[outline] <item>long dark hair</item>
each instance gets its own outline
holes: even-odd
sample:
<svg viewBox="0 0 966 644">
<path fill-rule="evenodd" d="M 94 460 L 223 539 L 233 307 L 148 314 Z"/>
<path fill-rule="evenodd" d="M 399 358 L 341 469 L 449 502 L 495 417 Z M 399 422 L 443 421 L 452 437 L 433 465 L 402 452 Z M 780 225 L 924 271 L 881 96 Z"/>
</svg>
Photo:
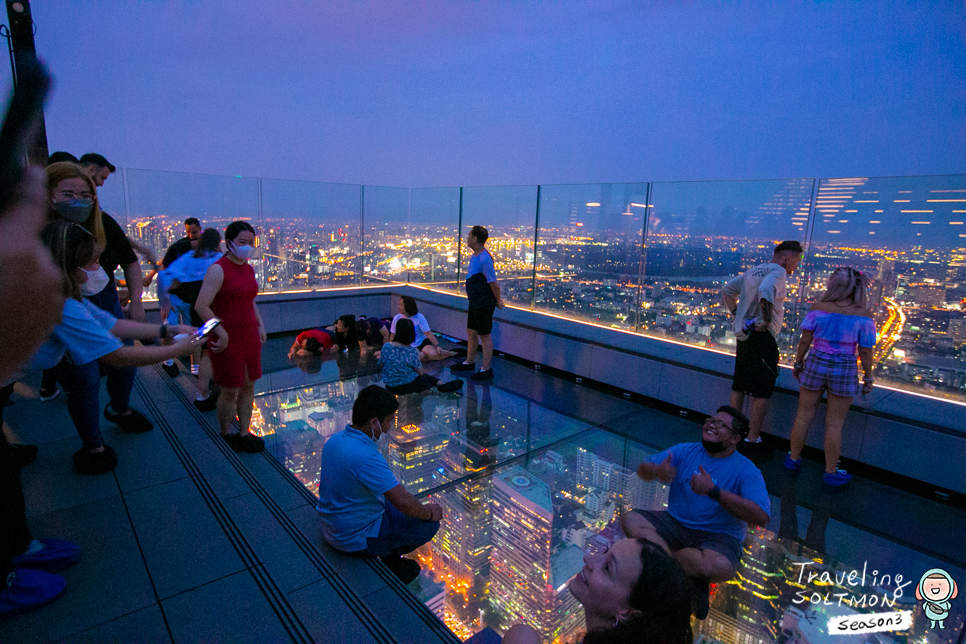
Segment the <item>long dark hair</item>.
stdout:
<svg viewBox="0 0 966 644">
<path fill-rule="evenodd" d="M 402 296 L 401 299 L 407 317 L 412 317 L 418 314 L 418 307 L 415 299 L 410 296 Z"/>
<path fill-rule="evenodd" d="M 194 257 L 199 258 L 209 253 L 220 251 L 221 235 L 218 229 L 210 228 L 203 231 L 199 240 L 197 249 L 194 253 Z"/>
<path fill-rule="evenodd" d="M 415 328 L 411 320 L 407 318 L 400 318 L 396 324 L 396 329 L 394 337 L 394 341 L 405 346 L 410 346 L 415 340 Z"/>
<path fill-rule="evenodd" d="M 339 332 L 336 326 L 335 337 L 335 342 L 342 350 L 356 348 L 358 347 L 358 342 L 356 328 L 356 317 L 352 314 L 346 314 L 339 317 L 336 322 L 341 322 L 346 329 L 346 332 Z"/>
<path fill-rule="evenodd" d="M 691 609 L 691 586 L 684 570 L 676 560 L 655 544 L 645 539 L 636 539 L 641 546 L 642 572 L 632 590 L 629 600 L 630 607 L 636 611 L 631 617 L 619 621 L 612 627 L 587 632 L 582 644 L 692 644 L 693 635 L 690 623 Z"/>
</svg>

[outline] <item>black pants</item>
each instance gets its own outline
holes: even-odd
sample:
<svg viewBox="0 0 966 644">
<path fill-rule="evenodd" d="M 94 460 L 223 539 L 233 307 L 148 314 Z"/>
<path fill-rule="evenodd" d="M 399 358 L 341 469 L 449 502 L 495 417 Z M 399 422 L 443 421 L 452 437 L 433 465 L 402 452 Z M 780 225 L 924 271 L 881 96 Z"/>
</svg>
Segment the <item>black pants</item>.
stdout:
<svg viewBox="0 0 966 644">
<path fill-rule="evenodd" d="M 32 538 L 27 527 L 25 505 L 19 470 L 14 464 L 5 435 L 0 430 L 0 581 L 1 583 L 12 570 L 11 559 L 26 550 Z M 0 389 L 0 426 L 2 426 L 3 407 L 8 400 L 13 390 L 13 384 Z"/>
<path fill-rule="evenodd" d="M 398 386 L 386 386 L 387 390 L 395 395 L 401 395 L 424 392 L 430 389 L 438 384 L 439 379 L 428 374 L 421 374 L 412 381 Z"/>
</svg>

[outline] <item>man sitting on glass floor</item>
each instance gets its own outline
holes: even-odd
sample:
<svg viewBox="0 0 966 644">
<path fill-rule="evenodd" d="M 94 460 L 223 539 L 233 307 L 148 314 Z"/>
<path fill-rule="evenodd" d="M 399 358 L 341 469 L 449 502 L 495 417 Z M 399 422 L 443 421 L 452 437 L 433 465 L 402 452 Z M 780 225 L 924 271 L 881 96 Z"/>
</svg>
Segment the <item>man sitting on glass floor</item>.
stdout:
<svg viewBox="0 0 966 644">
<path fill-rule="evenodd" d="M 440 527 L 443 509 L 436 503 L 423 504 L 396 479 L 379 448 L 393 426 L 398 404 L 395 396 L 382 387 L 371 385 L 360 391 L 353 405 L 351 425 L 327 439 L 322 451 L 318 509 L 321 517 L 324 539 L 334 548 L 348 554 L 379 557 L 405 584 L 419 576 L 420 568 L 418 562 L 401 556 L 412 552 L 432 539 Z"/>
<path fill-rule="evenodd" d="M 665 548 L 677 559 L 691 579 L 693 590 L 693 612 L 698 619 L 706 619 L 709 608 L 709 583 L 723 582 L 733 578 L 742 555 L 742 546 L 748 525 L 763 526 L 769 522 L 770 502 L 761 472 L 749 459 L 736 451 L 736 447 L 748 433 L 749 421 L 741 412 L 729 406 L 723 406 L 703 424 L 702 442 L 678 444 L 656 455 L 638 467 L 637 474 L 644 481 L 658 480 L 670 485 L 667 511 L 649 511 L 636 509 L 623 515 L 621 522 L 625 536 L 647 539 Z"/>
</svg>

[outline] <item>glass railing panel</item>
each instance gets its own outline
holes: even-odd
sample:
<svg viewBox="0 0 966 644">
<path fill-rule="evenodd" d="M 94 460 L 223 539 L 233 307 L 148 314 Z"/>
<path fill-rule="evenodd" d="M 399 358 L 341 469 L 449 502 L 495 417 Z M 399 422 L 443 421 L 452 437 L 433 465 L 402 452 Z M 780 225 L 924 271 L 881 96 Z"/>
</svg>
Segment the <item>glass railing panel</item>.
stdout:
<svg viewBox="0 0 966 644">
<path fill-rule="evenodd" d="M 360 283 L 362 242 L 360 218 L 361 208 L 361 189 L 359 185 L 265 179 L 260 181 L 264 230 L 262 235 L 264 290 L 281 291 L 351 286 Z"/>
<path fill-rule="evenodd" d="M 409 189 L 378 186 L 363 186 L 363 216 L 365 231 L 365 243 L 363 267 L 364 282 L 375 284 L 383 284 L 393 282 L 406 282 L 408 264 L 404 261 L 405 247 L 410 242 Z"/>
<path fill-rule="evenodd" d="M 463 188 L 460 281 L 465 281 L 472 253 L 466 245 L 466 238 L 473 225 L 485 226 L 489 233 L 487 248 L 493 257 L 501 290 L 501 296 L 505 302 L 528 308 L 531 306 L 533 277 L 534 247 L 534 232 L 537 186 L 502 186 Z M 465 284 L 460 287 L 465 291 Z"/>
<path fill-rule="evenodd" d="M 123 228 L 127 227 L 128 220 L 127 207 L 124 194 L 125 169 L 118 168 L 116 172 L 110 175 L 103 185 L 97 189 L 97 196 L 101 210 L 111 215 Z"/>
<path fill-rule="evenodd" d="M 129 212 L 127 230 L 131 239 L 155 251 L 158 261 L 162 259 L 168 247 L 175 241 L 184 237 L 184 219 L 191 217 L 199 219 L 202 228 L 217 228 L 223 236 L 227 225 L 236 220 L 246 220 L 261 234 L 258 207 L 258 182 L 256 178 L 126 169 Z M 261 277 L 262 253 L 256 253 L 250 261 L 257 275 Z M 156 279 L 144 296 L 156 297 Z"/>
<path fill-rule="evenodd" d="M 411 244 L 404 254 L 408 265 L 407 276 L 409 283 L 426 285 L 436 289 L 455 291 L 459 289 L 457 280 L 459 241 L 459 188 L 424 188 L 410 190 L 410 220 L 409 225 Z"/>
<path fill-rule="evenodd" d="M 640 331 L 645 334 L 715 349 L 733 352 L 735 347 L 732 319 L 721 301 L 719 290 L 730 279 L 752 267 L 770 260 L 775 246 L 783 240 L 798 240 L 804 245 L 813 185 L 813 180 L 785 180 L 780 181 L 652 183 L 646 238 Z M 787 356 L 797 332 L 794 320 L 787 320 L 779 340 L 779 346 Z M 787 283 L 788 304 L 793 304 L 799 294 L 799 274 L 789 276 Z"/>
<path fill-rule="evenodd" d="M 602 490 L 603 469 L 620 469 L 625 440 L 599 430 L 571 441 L 529 454 L 528 459 L 497 468 L 494 472 L 450 487 L 426 498 L 443 506 L 445 518 L 435 539 L 415 553 L 424 568 L 419 579 L 410 586 L 461 640 L 488 626 L 500 633 L 513 624 L 524 622 L 536 628 L 545 642 L 572 642 L 584 627 L 583 612 L 567 588 L 568 582 L 584 567 L 583 554 L 603 552 L 619 535 L 620 489 Z M 453 458 L 466 459 L 461 452 Z"/>
<path fill-rule="evenodd" d="M 866 272 L 873 278 L 871 303 L 875 312 L 879 339 L 873 356 L 877 383 L 966 403 L 966 312 L 966 178 L 962 175 L 945 176 L 833 179 L 820 181 L 809 254 L 805 264 L 807 283 L 802 300 L 803 311 L 824 293 L 828 276 L 837 268 L 847 266 Z"/>
<path fill-rule="evenodd" d="M 642 234 L 646 215 L 647 183 L 631 184 L 596 184 L 541 186 L 536 259 L 537 263 L 535 309 L 620 329 L 633 329 L 636 324 L 635 312 L 638 304 Z"/>
</svg>

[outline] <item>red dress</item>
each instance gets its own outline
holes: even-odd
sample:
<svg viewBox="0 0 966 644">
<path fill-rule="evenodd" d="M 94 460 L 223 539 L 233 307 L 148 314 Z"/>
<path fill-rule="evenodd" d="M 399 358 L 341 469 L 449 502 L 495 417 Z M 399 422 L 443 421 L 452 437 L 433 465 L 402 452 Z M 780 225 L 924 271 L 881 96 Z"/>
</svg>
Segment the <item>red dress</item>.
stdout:
<svg viewBox="0 0 966 644">
<path fill-rule="evenodd" d="M 228 335 L 229 341 L 226 349 L 218 353 L 211 352 L 214 382 L 221 387 L 237 388 L 245 385 L 245 370 L 247 366 L 248 381 L 255 382 L 261 375 L 261 343 L 258 328 L 258 322 L 254 309 L 254 300 L 259 290 L 253 268 L 247 262 L 239 265 L 231 261 L 227 255 L 215 262 L 223 269 L 223 282 L 210 307 L 214 314 L 222 320 L 222 326 Z"/>
</svg>

